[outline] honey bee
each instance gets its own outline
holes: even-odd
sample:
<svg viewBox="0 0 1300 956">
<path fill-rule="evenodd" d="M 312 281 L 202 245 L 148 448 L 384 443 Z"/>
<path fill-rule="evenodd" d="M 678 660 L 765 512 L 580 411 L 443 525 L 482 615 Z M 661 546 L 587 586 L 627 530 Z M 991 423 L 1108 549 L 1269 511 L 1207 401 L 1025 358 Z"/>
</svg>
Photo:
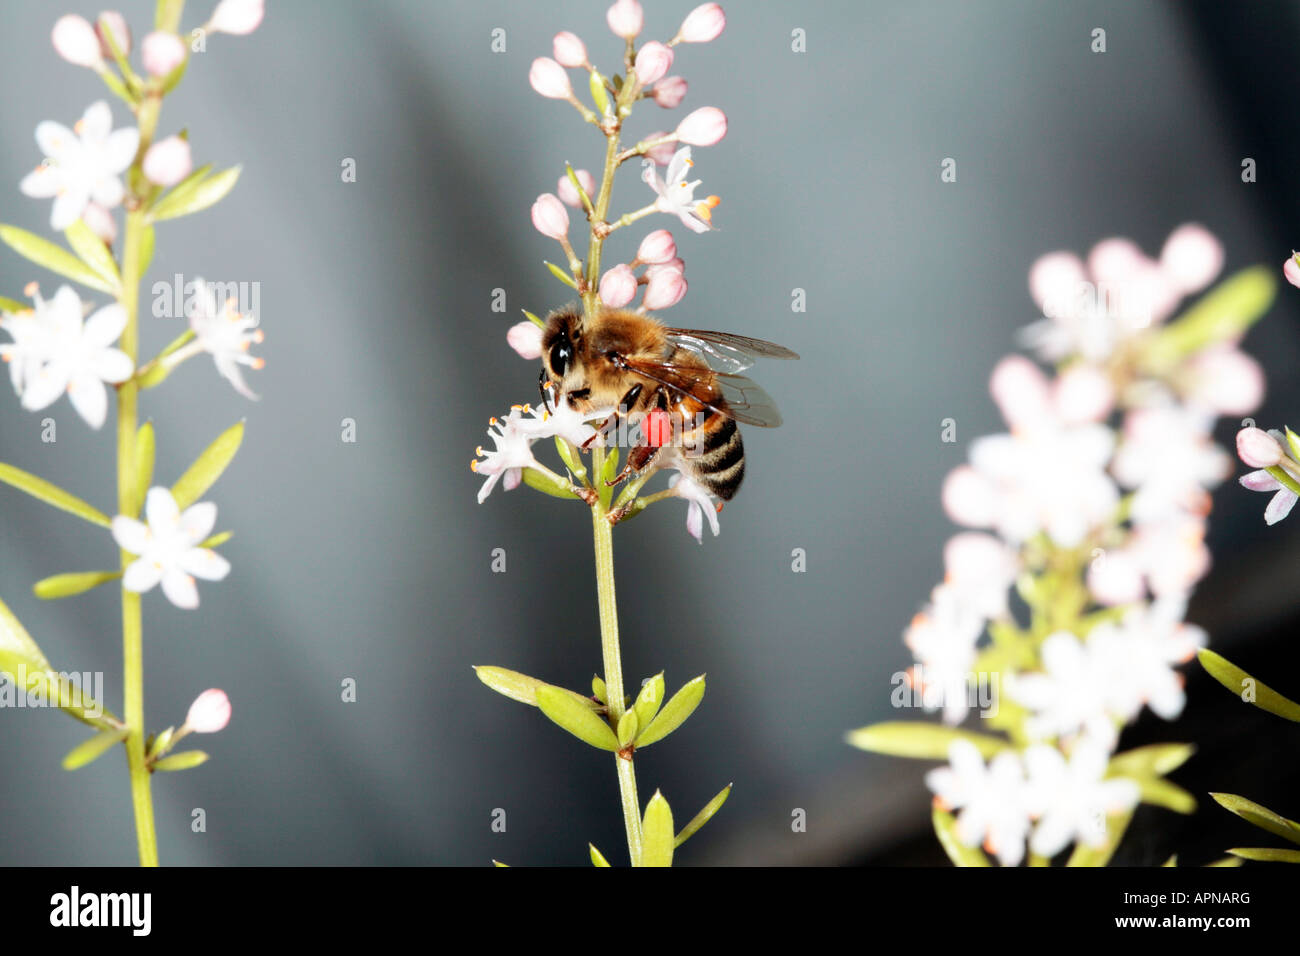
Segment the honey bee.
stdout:
<svg viewBox="0 0 1300 956">
<path fill-rule="evenodd" d="M 613 485 L 666 461 L 663 450 L 670 443 L 691 451 L 670 450 L 677 458 L 671 462 L 720 499 L 729 500 L 736 494 L 745 473 L 744 448 L 737 423 L 775 428 L 782 420 L 774 402 L 760 386 L 740 373 L 752 366 L 754 358 L 797 359 L 799 355 L 774 343 L 728 333 L 666 327 L 653 318 L 633 311 L 605 308 L 588 321 L 572 306 L 550 314 L 542 334 L 542 369 L 539 385 L 544 403 L 565 402 L 577 412 L 617 409 L 598 430 L 606 435 L 622 419 L 640 428 L 640 439 L 635 443 L 620 474 L 608 482 Z"/>
</svg>

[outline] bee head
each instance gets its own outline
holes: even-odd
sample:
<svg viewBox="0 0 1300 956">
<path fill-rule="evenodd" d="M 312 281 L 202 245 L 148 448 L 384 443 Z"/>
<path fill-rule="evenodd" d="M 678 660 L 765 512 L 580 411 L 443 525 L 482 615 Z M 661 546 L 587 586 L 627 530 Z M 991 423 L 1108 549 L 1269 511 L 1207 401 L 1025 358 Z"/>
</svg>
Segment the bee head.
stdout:
<svg viewBox="0 0 1300 956">
<path fill-rule="evenodd" d="M 558 386 L 573 367 L 575 354 L 580 337 L 580 317 L 574 310 L 566 309 L 550 314 L 542 338 L 542 358 L 546 375 Z"/>
</svg>

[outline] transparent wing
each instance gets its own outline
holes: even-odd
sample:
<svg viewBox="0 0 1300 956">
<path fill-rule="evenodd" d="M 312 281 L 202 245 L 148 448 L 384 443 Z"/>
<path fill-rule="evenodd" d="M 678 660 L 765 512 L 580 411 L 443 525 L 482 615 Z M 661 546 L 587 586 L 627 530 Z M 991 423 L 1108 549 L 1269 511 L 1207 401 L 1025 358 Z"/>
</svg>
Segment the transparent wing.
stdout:
<svg viewBox="0 0 1300 956">
<path fill-rule="evenodd" d="M 720 372 L 737 374 L 751 367 L 755 357 L 779 359 L 798 359 L 798 355 L 791 350 L 767 341 L 729 333 L 712 331 L 670 328 L 666 330 L 668 338 L 676 345 L 703 358 L 710 366 Z"/>
<path fill-rule="evenodd" d="M 695 366 L 650 362 L 623 358 L 625 368 L 690 398 L 713 411 L 742 423 L 763 427 L 776 427 L 783 421 L 774 401 L 757 383 L 745 376 Z"/>
</svg>

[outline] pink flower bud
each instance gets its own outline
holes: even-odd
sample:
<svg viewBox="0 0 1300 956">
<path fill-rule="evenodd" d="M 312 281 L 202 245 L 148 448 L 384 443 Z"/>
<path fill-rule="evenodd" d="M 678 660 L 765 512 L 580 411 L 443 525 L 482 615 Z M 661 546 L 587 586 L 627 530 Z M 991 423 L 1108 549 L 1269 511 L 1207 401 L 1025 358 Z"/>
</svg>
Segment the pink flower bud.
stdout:
<svg viewBox="0 0 1300 956">
<path fill-rule="evenodd" d="M 174 135 L 154 143 L 145 154 L 142 167 L 145 176 L 149 181 L 161 186 L 173 186 L 188 176 L 192 170 L 192 159 L 189 142 Z"/>
<path fill-rule="evenodd" d="M 186 45 L 177 35 L 159 31 L 155 31 L 145 36 L 142 42 L 141 55 L 145 69 L 152 77 L 162 77 L 168 75 L 186 59 Z"/>
<path fill-rule="evenodd" d="M 672 235 L 667 229 L 660 229 L 652 232 L 645 237 L 639 245 L 636 258 L 642 263 L 653 264 L 662 264 L 673 260 L 676 256 L 677 249 Z"/>
<path fill-rule="evenodd" d="M 76 65 L 87 67 L 98 67 L 102 62 L 99 39 L 90 23 L 82 17 L 69 14 L 59 18 L 54 25 L 51 37 L 54 48 L 63 59 Z"/>
<path fill-rule="evenodd" d="M 1297 254 L 1293 252 L 1292 256 L 1287 259 L 1284 263 L 1283 268 L 1284 277 L 1294 286 L 1300 287 L 1300 263 L 1297 262 Z"/>
<path fill-rule="evenodd" d="M 990 391 L 1005 420 L 1015 428 L 1031 428 L 1043 422 L 1049 410 L 1049 383 L 1042 371 L 1030 360 L 1022 356 L 1012 354 L 999 361 L 991 375 L 990 382 Z"/>
<path fill-rule="evenodd" d="M 649 86 L 663 78 L 671 67 L 674 57 L 673 51 L 664 44 L 652 41 L 643 45 L 638 52 L 634 64 L 637 82 L 644 86 Z"/>
<path fill-rule="evenodd" d="M 111 36 L 119 51 L 124 56 L 128 55 L 132 47 L 132 37 L 130 29 L 123 15 L 116 11 L 105 11 L 100 13 L 94 26 L 95 31 L 100 43 L 100 50 L 102 57 L 109 58 L 113 55 L 105 38 L 105 29 L 111 31 Z"/>
<path fill-rule="evenodd" d="M 645 309 L 655 311 L 669 308 L 679 303 L 686 293 L 688 285 L 683 273 L 679 270 L 674 268 L 661 267 L 650 274 L 647 283 L 642 304 Z"/>
<path fill-rule="evenodd" d="M 507 333 L 507 343 L 523 358 L 529 360 L 540 359 L 541 353 L 542 329 L 530 320 L 526 320 L 510 327 Z"/>
<path fill-rule="evenodd" d="M 1186 224 L 1175 230 L 1164 243 L 1160 258 L 1160 267 L 1168 281 L 1182 294 L 1191 294 L 1205 288 L 1213 281 L 1222 269 L 1224 261 L 1224 249 L 1219 240 L 1203 226 L 1196 224 Z"/>
<path fill-rule="evenodd" d="M 687 81 L 679 76 L 668 76 L 658 81 L 651 92 L 651 97 L 658 106 L 667 109 L 675 108 L 681 104 L 687 92 L 688 86 Z"/>
<path fill-rule="evenodd" d="M 657 165 L 665 166 L 670 163 L 677 150 L 677 143 L 670 141 L 651 148 L 644 154 Z M 661 130 L 646 135 L 643 139 L 647 141 L 657 140 L 669 135 L 666 131 Z"/>
<path fill-rule="evenodd" d="M 685 267 L 684 261 L 681 258 L 675 257 L 662 263 L 652 264 L 648 266 L 645 272 L 645 277 L 647 280 L 658 272 L 665 270 L 674 270 L 684 275 Z"/>
<path fill-rule="evenodd" d="M 608 9 L 606 17 L 608 26 L 615 35 L 627 39 L 632 39 L 639 35 L 643 26 L 644 14 L 640 3 L 635 0 L 618 0 Z"/>
<path fill-rule="evenodd" d="M 539 196 L 531 208 L 532 224 L 545 236 L 558 240 L 566 239 L 569 225 L 568 213 L 561 201 L 553 194 L 546 193 Z"/>
<path fill-rule="evenodd" d="M 693 43 L 705 43 L 716 39 L 723 31 L 726 21 L 724 12 L 718 3 L 707 3 L 693 9 L 687 16 L 678 32 L 677 38 L 682 42 Z"/>
<path fill-rule="evenodd" d="M 1114 388 L 1110 376 L 1094 365 L 1083 363 L 1076 363 L 1060 373 L 1052 387 L 1057 411 L 1064 422 L 1075 424 L 1103 421 L 1109 414 L 1114 404 Z"/>
<path fill-rule="evenodd" d="M 533 61 L 529 74 L 529 82 L 533 89 L 546 98 L 567 99 L 572 96 L 572 85 L 563 67 L 553 59 L 546 57 L 539 57 Z"/>
<path fill-rule="evenodd" d="M 602 276 L 599 285 L 600 299 L 604 304 L 613 308 L 621 308 L 631 302 L 635 295 L 638 285 L 636 277 L 627 264 L 620 264 L 609 270 Z"/>
<path fill-rule="evenodd" d="M 95 235 L 105 242 L 111 244 L 117 236 L 117 226 L 111 212 L 99 203 L 89 202 L 82 213 L 81 218 Z"/>
<path fill-rule="evenodd" d="M 556 34 L 553 41 L 553 52 L 554 58 L 561 66 L 573 68 L 585 67 L 587 60 L 587 50 L 582 40 L 571 32 L 563 31 Z"/>
<path fill-rule="evenodd" d="M 1072 252 L 1052 252 L 1039 257 L 1033 264 L 1029 273 L 1029 285 L 1031 296 L 1047 318 L 1064 318 L 1068 316 L 1080 294 L 1087 277 L 1082 260 Z"/>
<path fill-rule="evenodd" d="M 682 143 L 694 146 L 711 146 L 720 141 L 727 133 L 727 118 L 721 110 L 711 107 L 705 107 L 696 110 L 684 118 L 676 130 L 677 139 Z"/>
<path fill-rule="evenodd" d="M 230 702 L 225 692 L 219 689 L 209 689 L 200 694 L 191 705 L 186 718 L 185 725 L 190 731 L 198 733 L 214 733 L 223 730 L 229 722 L 232 710 Z"/>
<path fill-rule="evenodd" d="M 260 25 L 264 15 L 264 0 L 220 0 L 208 23 L 208 30 L 235 35 L 248 35 Z"/>
<path fill-rule="evenodd" d="M 1262 469 L 1278 465 L 1285 453 L 1279 442 L 1267 432 L 1255 427 L 1250 427 L 1239 430 L 1236 440 L 1238 454 L 1242 461 L 1250 467 Z"/>
<path fill-rule="evenodd" d="M 557 194 L 563 203 L 574 208 L 581 208 L 582 204 L 580 196 L 567 175 L 559 177 Z M 593 176 L 589 171 L 580 169 L 575 171 L 576 177 L 589 198 L 593 197 L 595 193 L 595 184 Z"/>
</svg>

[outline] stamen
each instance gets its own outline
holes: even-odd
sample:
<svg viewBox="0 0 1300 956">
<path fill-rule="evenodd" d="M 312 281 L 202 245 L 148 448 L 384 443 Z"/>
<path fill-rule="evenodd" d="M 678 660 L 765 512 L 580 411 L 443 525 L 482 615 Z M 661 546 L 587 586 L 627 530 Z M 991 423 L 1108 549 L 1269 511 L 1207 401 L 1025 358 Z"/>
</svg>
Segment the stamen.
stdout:
<svg viewBox="0 0 1300 956">
<path fill-rule="evenodd" d="M 34 280 L 26 284 L 24 288 L 24 294 L 29 297 L 35 296 L 39 290 L 39 284 Z"/>
<path fill-rule="evenodd" d="M 477 473 L 477 466 L 479 463 L 476 459 L 471 461 L 470 467 L 473 472 Z"/>
<path fill-rule="evenodd" d="M 264 368 L 266 363 L 263 358 L 256 358 L 252 363 L 252 367 L 256 370 L 260 370 Z"/>
</svg>

